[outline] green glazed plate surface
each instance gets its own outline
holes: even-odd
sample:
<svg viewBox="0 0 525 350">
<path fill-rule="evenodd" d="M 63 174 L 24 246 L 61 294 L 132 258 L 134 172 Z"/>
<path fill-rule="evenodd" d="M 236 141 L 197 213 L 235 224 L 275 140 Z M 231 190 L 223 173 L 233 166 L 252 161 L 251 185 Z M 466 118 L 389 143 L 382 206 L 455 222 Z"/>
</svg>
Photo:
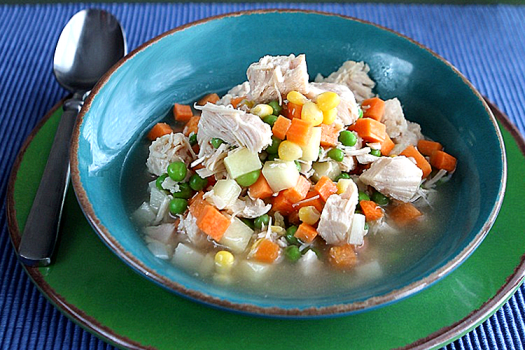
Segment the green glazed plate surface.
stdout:
<svg viewBox="0 0 525 350">
<path fill-rule="evenodd" d="M 521 200 L 525 195 L 523 176 L 525 172 L 525 143 L 503 114 L 494 108 L 502 130 L 508 158 L 508 179 L 506 195 L 497 220 L 485 240 L 467 261 L 440 282 L 411 297 L 391 305 L 370 311 L 345 317 L 305 320 L 294 320 L 259 318 L 218 310 L 188 300 L 171 293 L 140 276 L 113 254 L 100 240 L 85 219 L 71 188 L 67 196 L 55 261 L 52 266 L 45 268 L 26 268 L 27 272 L 45 296 L 65 314 L 86 329 L 113 344 L 125 348 L 172 349 L 291 349 L 301 344 L 302 349 L 359 349 L 430 348 L 439 347 L 468 332 L 496 311 L 521 284 L 525 272 L 524 255 L 525 202 Z M 42 173 L 62 110 L 58 104 L 46 117 L 31 135 L 18 157 L 11 178 L 8 196 L 8 215 L 10 232 L 14 247 L 18 246 L 20 236 Z"/>
</svg>

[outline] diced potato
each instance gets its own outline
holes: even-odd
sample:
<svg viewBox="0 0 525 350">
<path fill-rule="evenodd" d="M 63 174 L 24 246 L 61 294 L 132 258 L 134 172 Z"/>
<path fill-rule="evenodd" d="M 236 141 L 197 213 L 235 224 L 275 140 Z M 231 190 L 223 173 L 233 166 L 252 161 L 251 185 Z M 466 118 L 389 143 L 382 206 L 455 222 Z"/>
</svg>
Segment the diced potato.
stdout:
<svg viewBox="0 0 525 350">
<path fill-rule="evenodd" d="M 198 271 L 199 275 L 205 277 L 205 276 L 209 276 L 213 273 L 214 269 L 214 254 L 212 253 L 208 253 L 203 259 L 198 269 Z"/>
<path fill-rule="evenodd" d="M 213 195 L 207 198 L 214 205 L 220 210 L 232 205 L 238 198 L 242 190 L 235 180 L 228 179 L 226 180 L 218 180 L 213 187 Z"/>
<path fill-rule="evenodd" d="M 338 163 L 332 160 L 325 162 L 319 162 L 313 163 L 314 174 L 312 176 L 313 181 L 318 181 L 322 176 L 326 176 L 333 180 L 341 173 L 340 167 Z"/>
<path fill-rule="evenodd" d="M 279 191 L 293 187 L 296 185 L 300 174 L 299 173 L 295 164 L 293 161 L 267 161 L 262 170 L 264 177 L 268 183 L 273 192 L 279 192 Z"/>
<path fill-rule="evenodd" d="M 227 247 L 235 253 L 240 253 L 244 251 L 249 243 L 249 242 L 254 231 L 239 219 L 235 218 L 223 235 L 219 243 Z"/>
<path fill-rule="evenodd" d="M 316 161 L 319 156 L 319 150 L 321 138 L 321 127 L 313 127 L 312 130 L 311 137 L 307 145 L 301 147 L 303 152 L 302 155 L 301 160 L 308 161 Z"/>
<path fill-rule="evenodd" d="M 166 223 L 156 226 L 149 226 L 144 228 L 144 233 L 149 237 L 164 244 L 175 246 L 177 239 L 177 235 L 175 231 L 175 227 L 173 223 Z"/>
<path fill-rule="evenodd" d="M 177 245 L 172 258 L 171 262 L 175 265 L 180 267 L 190 272 L 198 271 L 201 264 L 204 260 L 205 256 L 201 253 L 194 249 L 194 248 L 182 243 Z"/>
<path fill-rule="evenodd" d="M 145 202 L 132 214 L 133 220 L 137 225 L 143 226 L 149 225 L 155 220 L 156 216 L 156 213 L 147 202 Z"/>
<path fill-rule="evenodd" d="M 274 265 L 262 263 L 252 261 L 244 260 L 239 263 L 239 270 L 245 277 L 254 282 L 257 282 L 266 279 L 268 275 L 271 271 Z"/>
<path fill-rule="evenodd" d="M 173 251 L 173 248 L 169 245 L 167 245 L 161 242 L 151 239 L 147 244 L 148 249 L 149 249 L 154 256 L 160 259 L 166 260 L 170 259 Z"/>
<path fill-rule="evenodd" d="M 337 194 L 343 194 L 347 189 L 353 182 L 353 180 L 351 179 L 339 179 L 337 183 Z"/>
<path fill-rule="evenodd" d="M 228 155 L 224 160 L 225 166 L 231 178 L 235 179 L 236 178 L 256 170 L 261 169 L 262 166 L 259 157 L 257 153 L 253 153 L 246 148 L 241 148 L 241 149 Z"/>
<path fill-rule="evenodd" d="M 366 220 L 365 216 L 361 214 L 354 214 L 352 221 L 348 238 L 348 243 L 355 245 L 362 245 L 364 242 L 365 229 L 364 228 Z"/>
</svg>

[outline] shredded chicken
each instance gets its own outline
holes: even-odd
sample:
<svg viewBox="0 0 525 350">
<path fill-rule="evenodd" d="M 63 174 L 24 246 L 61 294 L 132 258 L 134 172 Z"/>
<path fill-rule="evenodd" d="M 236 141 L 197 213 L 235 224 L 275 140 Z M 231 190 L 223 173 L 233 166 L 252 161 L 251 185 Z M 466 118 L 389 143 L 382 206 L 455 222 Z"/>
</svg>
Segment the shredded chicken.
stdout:
<svg viewBox="0 0 525 350">
<path fill-rule="evenodd" d="M 264 56 L 257 62 L 250 65 L 247 71 L 247 75 L 250 87 L 249 98 L 257 103 L 262 103 L 277 99 L 281 100 L 281 96 L 293 90 L 300 92 L 304 94 L 308 91 L 308 77 L 305 55 L 298 55 L 296 58 L 293 54 L 289 56 Z"/>
<path fill-rule="evenodd" d="M 353 93 L 357 102 L 360 103 L 364 100 L 373 97 L 372 89 L 374 88 L 375 84 L 373 80 L 367 75 L 370 70 L 368 65 L 362 62 L 347 61 L 335 72 L 331 73 L 328 77 L 324 78 L 319 74 L 314 81 L 319 82 L 323 82 L 341 84 L 347 86 Z"/>
<path fill-rule="evenodd" d="M 334 92 L 340 96 L 340 102 L 337 108 L 337 116 L 336 121 L 345 125 L 353 124 L 358 118 L 358 107 L 354 95 L 350 89 L 346 86 L 333 83 L 324 82 L 322 83 L 311 83 L 310 86 L 309 91 L 306 95 L 308 98 L 313 99 L 321 93 L 329 91 Z"/>
<path fill-rule="evenodd" d="M 407 146 L 411 145 L 416 146 L 419 140 L 423 138 L 419 124 L 411 122 L 406 120 L 403 111 L 400 101 L 396 98 L 385 101 L 385 108 L 382 120 L 386 127 L 386 131 L 396 145 L 390 154 L 398 154 L 404 150 Z"/>
<path fill-rule="evenodd" d="M 214 175 L 218 178 L 224 178 L 227 172 L 224 163 L 224 159 L 228 154 L 229 145 L 224 143 L 219 146 L 219 148 L 209 156 L 207 156 L 200 158 L 191 164 L 194 166 L 201 164 L 205 167 L 197 170 L 195 171 L 200 177 L 205 178 Z"/>
<path fill-rule="evenodd" d="M 146 162 L 147 167 L 149 172 L 155 175 L 159 176 L 165 173 L 169 164 L 176 161 L 181 161 L 188 164 L 194 160 L 196 156 L 192 149 L 192 148 L 187 137 L 181 133 L 171 133 L 158 138 L 154 141 L 152 143 L 149 148 L 149 156 Z"/>
<path fill-rule="evenodd" d="M 218 105 L 222 105 L 226 106 L 231 104 L 231 100 L 234 98 L 239 97 L 244 97 L 248 96 L 250 90 L 250 86 L 248 81 L 245 82 L 234 87 L 227 92 L 216 104 Z"/>
<path fill-rule="evenodd" d="M 267 213 L 271 208 L 271 204 L 265 204 L 263 200 L 259 199 L 253 199 L 247 196 L 242 198 L 237 199 L 233 205 L 229 208 L 232 212 L 234 217 L 235 216 L 247 218 L 256 218 Z"/>
</svg>

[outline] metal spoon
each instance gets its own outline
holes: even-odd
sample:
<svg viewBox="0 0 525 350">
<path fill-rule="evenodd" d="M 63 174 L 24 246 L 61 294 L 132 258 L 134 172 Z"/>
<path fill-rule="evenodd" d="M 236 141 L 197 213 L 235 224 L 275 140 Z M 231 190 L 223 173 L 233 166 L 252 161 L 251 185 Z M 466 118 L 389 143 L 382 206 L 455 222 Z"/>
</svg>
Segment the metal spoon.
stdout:
<svg viewBox="0 0 525 350">
<path fill-rule="evenodd" d="M 126 54 L 127 48 L 125 37 L 121 25 L 115 17 L 106 11 L 95 9 L 86 9 L 75 14 L 66 25 L 60 36 L 55 50 L 53 70 L 56 78 L 60 85 L 73 92 L 73 97 L 64 103 L 64 111 L 56 133 L 47 163 L 21 238 L 19 249 L 20 260 L 27 265 L 46 266 L 50 264 L 56 242 L 63 205 L 70 175 L 69 162 L 70 139 L 77 115 L 83 104 L 84 97 L 104 74 L 122 57 Z"/>
</svg>

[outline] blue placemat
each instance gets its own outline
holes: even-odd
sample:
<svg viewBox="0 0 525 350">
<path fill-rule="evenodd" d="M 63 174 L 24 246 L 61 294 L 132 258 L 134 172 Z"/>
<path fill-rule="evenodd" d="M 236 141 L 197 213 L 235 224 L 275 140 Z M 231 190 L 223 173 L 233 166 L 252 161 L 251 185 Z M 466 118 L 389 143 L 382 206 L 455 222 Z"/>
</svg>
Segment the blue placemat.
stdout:
<svg viewBox="0 0 525 350">
<path fill-rule="evenodd" d="M 65 5 L 21 6 L 0 6 L 0 204 L 0 349 L 112 349 L 114 348 L 84 331 L 58 312 L 38 291 L 25 274 L 17 261 L 8 237 L 5 214 L 5 199 L 8 175 L 17 153 L 27 135 L 48 110 L 67 93 L 55 82 L 51 72 L 53 51 L 61 29 L 73 14 L 88 5 L 71 4 Z M 492 6 L 409 5 L 363 4 L 207 4 L 107 4 L 97 6 L 112 12 L 120 19 L 126 31 L 130 49 L 167 30 L 192 21 L 219 14 L 255 8 L 302 8 L 337 13 L 371 21 L 395 30 L 424 44 L 451 62 L 486 96 L 503 110 L 525 136 L 525 7 L 497 5 Z M 525 340 L 525 301 L 523 295 L 525 290 L 522 286 L 513 297 L 492 317 L 469 334 L 449 345 L 446 349 L 523 349 Z"/>
</svg>

